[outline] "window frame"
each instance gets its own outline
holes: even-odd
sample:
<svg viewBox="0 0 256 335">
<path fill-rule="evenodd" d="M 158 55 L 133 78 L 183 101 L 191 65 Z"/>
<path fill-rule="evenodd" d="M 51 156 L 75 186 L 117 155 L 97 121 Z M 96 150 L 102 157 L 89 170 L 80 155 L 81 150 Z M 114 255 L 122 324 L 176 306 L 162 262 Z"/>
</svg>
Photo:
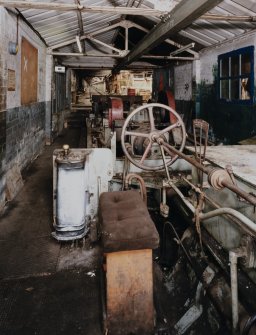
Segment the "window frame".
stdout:
<svg viewBox="0 0 256 335">
<path fill-rule="evenodd" d="M 253 104 L 254 98 L 254 46 L 249 46 L 247 47 L 241 48 L 233 51 L 222 54 L 218 56 L 218 99 L 222 102 L 232 104 L 242 104 L 249 105 Z M 244 78 L 248 78 L 249 82 L 249 89 L 248 91 L 250 95 L 250 99 L 241 99 L 241 80 Z M 250 63 L 250 72 L 243 74 L 241 73 L 242 69 L 242 64 L 241 60 L 242 56 L 247 54 L 249 55 Z M 234 83 L 238 80 L 239 82 L 239 95 L 238 99 L 232 97 L 232 82 Z M 222 83 L 224 80 L 228 80 L 228 98 L 222 98 Z M 232 59 L 235 59 L 237 57 L 239 58 L 238 67 L 238 74 L 232 75 Z M 222 66 L 223 60 L 228 60 L 228 75 L 222 76 L 222 70 L 223 70 Z"/>
</svg>

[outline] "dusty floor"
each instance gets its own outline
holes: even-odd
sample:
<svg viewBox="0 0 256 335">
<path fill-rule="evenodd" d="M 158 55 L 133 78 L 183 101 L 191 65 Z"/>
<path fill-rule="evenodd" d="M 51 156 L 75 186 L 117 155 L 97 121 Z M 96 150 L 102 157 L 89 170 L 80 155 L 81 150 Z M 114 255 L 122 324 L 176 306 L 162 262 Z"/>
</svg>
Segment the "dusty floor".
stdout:
<svg viewBox="0 0 256 335">
<path fill-rule="evenodd" d="M 16 198 L 6 206 L 6 210 L 0 218 L 0 335 L 74 335 L 78 334 L 89 335 L 103 335 L 102 322 L 103 318 L 101 272 L 101 253 L 100 246 L 88 237 L 76 243 L 59 243 L 51 237 L 52 227 L 52 154 L 55 148 L 61 148 L 64 143 L 68 143 L 72 147 L 85 147 L 85 139 L 79 125 L 81 115 L 77 118 L 70 120 L 69 127 L 62 136 L 57 138 L 53 145 L 46 147 L 42 153 L 23 174 L 25 185 Z M 155 334 L 160 335 L 178 334 L 174 326 L 187 310 L 188 301 L 193 302 L 194 289 L 191 290 L 186 263 L 177 261 L 177 264 L 183 264 L 172 271 L 165 274 L 157 263 L 154 264 L 154 295 L 156 315 L 156 325 Z M 210 331 L 207 313 L 213 309 L 206 307 L 202 315 L 185 334 L 208 334 L 226 334 L 218 326 L 215 331 Z M 169 244 L 168 251 L 162 259 L 162 265 L 173 264 L 178 259 L 173 247 L 173 235 L 168 237 Z M 159 258 L 159 249 L 154 254 L 154 258 Z"/>
<path fill-rule="evenodd" d="M 25 334 L 93 334 L 102 334 L 101 325 L 102 317 L 99 274 L 100 258 L 100 249 L 96 246 L 92 247 L 88 237 L 77 244 L 67 243 L 61 244 L 53 239 L 51 235 L 52 229 L 52 153 L 55 148 L 61 148 L 64 143 L 68 143 L 72 147 L 78 147 L 81 140 L 79 127 L 70 129 L 57 139 L 52 146 L 46 147 L 43 152 L 31 165 L 24 175 L 25 185 L 16 198 L 6 206 L 6 210 L 1 217 L 0 224 L 0 335 Z"/>
</svg>

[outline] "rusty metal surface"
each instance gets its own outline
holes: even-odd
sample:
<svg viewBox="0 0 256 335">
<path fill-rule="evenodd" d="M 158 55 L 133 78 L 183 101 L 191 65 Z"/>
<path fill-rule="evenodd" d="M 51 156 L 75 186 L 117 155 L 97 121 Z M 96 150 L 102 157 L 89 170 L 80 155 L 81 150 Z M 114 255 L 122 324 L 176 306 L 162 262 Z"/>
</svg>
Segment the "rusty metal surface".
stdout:
<svg viewBox="0 0 256 335">
<path fill-rule="evenodd" d="M 224 169 L 228 165 L 232 165 L 234 176 L 250 184 L 255 187 L 256 185 L 256 177 L 255 173 L 256 169 L 256 161 L 255 157 L 256 153 L 256 145 L 232 145 L 228 146 L 212 146 L 207 148 L 206 160 Z M 195 149 L 191 147 L 186 147 L 190 152 L 194 152 Z"/>
<path fill-rule="evenodd" d="M 110 97 L 109 102 L 109 126 L 111 129 L 113 125 L 113 121 L 117 120 L 121 120 L 124 119 L 123 108 L 123 100 L 120 98 Z"/>
</svg>

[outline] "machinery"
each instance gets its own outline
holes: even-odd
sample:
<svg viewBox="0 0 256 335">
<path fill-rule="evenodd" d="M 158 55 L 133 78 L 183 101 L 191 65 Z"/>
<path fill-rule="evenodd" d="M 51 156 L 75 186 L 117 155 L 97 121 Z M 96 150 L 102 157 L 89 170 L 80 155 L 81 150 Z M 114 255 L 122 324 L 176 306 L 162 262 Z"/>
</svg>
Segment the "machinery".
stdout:
<svg viewBox="0 0 256 335">
<path fill-rule="evenodd" d="M 90 225 L 94 221 L 97 214 L 99 196 L 101 192 L 108 191 L 108 183 L 111 179 L 113 175 L 113 168 L 111 152 L 109 149 L 99 148 L 101 149 L 69 149 L 68 145 L 64 145 L 63 149 L 56 149 L 53 154 L 53 223 L 55 230 L 52 235 L 56 239 L 60 241 L 68 241 L 82 238 L 88 233 Z M 100 168 L 104 166 L 104 171 Z"/>
<path fill-rule="evenodd" d="M 255 147 L 206 147 L 208 126 L 203 120 L 194 120 L 195 147 L 186 147 L 186 129 L 180 116 L 173 108 L 157 103 L 143 105 L 128 113 L 122 113 L 122 101 L 116 98 L 110 99 L 112 108 L 108 115 L 108 124 L 100 123 L 105 124 L 104 137 L 100 145 L 112 148 L 72 149 L 69 154 L 57 150 L 54 154 L 54 219 L 56 230 L 54 237 L 60 240 L 79 238 L 87 233 L 90 220 L 97 218 L 98 197 L 102 191 L 123 190 L 131 184 L 136 187 L 141 184 L 140 178 L 144 181 L 148 192 L 153 192 L 159 207 L 159 214 L 173 230 L 175 238 L 198 277 L 201 284 L 198 286 L 196 302 L 187 312 L 193 314 L 191 318 L 184 317 L 187 321 L 180 319 L 175 326 L 181 335 L 202 314 L 202 306 L 199 299 L 202 289 L 207 290 L 224 317 L 230 320 L 233 333 L 243 328 L 244 323 L 255 310 L 256 306 L 254 297 L 256 293 L 256 250 L 255 239 L 256 233 L 255 214 L 256 198 L 255 194 L 256 182 L 254 177 L 255 165 L 253 159 L 249 159 L 252 152 L 256 154 Z M 64 223 L 66 202 L 64 193 L 74 181 L 68 177 L 72 173 L 77 179 L 84 180 L 72 191 L 78 195 L 70 197 L 75 201 L 73 208 L 77 210 L 78 203 L 75 199 L 85 192 L 81 198 L 81 212 L 76 210 L 77 221 Z M 177 209 L 188 223 L 188 228 L 181 237 L 170 221 L 170 212 Z M 117 158 L 116 143 L 117 138 L 121 145 L 121 155 Z M 115 128 L 115 122 L 122 125 L 121 132 Z M 230 278 L 230 285 L 226 283 L 226 278 L 222 273 Z M 109 141 L 106 136 L 106 129 L 109 129 Z M 237 158 L 240 154 L 246 165 Z M 91 136 L 95 129 L 91 129 Z"/>
</svg>

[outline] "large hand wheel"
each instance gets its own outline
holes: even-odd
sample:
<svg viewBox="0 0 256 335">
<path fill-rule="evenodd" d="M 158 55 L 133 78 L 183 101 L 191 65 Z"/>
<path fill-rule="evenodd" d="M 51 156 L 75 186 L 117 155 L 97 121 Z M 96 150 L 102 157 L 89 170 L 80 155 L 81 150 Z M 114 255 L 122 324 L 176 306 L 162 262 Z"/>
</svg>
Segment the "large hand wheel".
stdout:
<svg viewBox="0 0 256 335">
<path fill-rule="evenodd" d="M 144 170 L 153 171 L 161 170 L 174 163 L 178 156 L 177 154 L 173 154 L 171 150 L 172 146 L 181 153 L 185 145 L 186 133 L 184 124 L 178 113 L 170 107 L 159 103 L 153 103 L 151 104 L 143 105 L 132 112 L 126 119 L 122 129 L 121 142 L 123 151 L 131 163 Z M 170 124 L 166 125 L 161 123 L 161 115 L 165 114 L 166 110 L 170 115 Z M 136 151 L 135 144 L 139 142 L 142 143 L 142 151 L 138 154 Z M 144 117 L 145 122 L 138 122 L 139 119 Z M 161 154 L 162 160 L 158 161 L 159 153 Z"/>
</svg>

